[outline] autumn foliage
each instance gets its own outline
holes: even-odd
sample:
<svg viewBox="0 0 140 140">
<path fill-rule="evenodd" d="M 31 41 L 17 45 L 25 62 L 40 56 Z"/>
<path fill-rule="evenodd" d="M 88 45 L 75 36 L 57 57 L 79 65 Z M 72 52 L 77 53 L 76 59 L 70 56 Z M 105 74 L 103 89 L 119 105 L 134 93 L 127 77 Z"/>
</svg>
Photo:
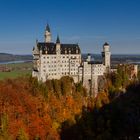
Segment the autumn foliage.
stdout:
<svg viewBox="0 0 140 140">
<path fill-rule="evenodd" d="M 137 98 L 132 101 L 127 102 L 123 102 L 120 97 L 123 97 L 125 93 L 123 88 L 128 89 L 124 86 L 131 84 L 129 80 L 127 84 L 127 76 L 124 76 L 120 70 L 119 72 L 115 74 L 107 75 L 104 89 L 99 93 L 96 98 L 88 96 L 86 89 L 82 85 L 82 83 L 74 83 L 73 79 L 69 77 L 63 77 L 59 80 L 49 80 L 44 83 L 38 82 L 37 79 L 30 77 L 31 76 L 20 77 L 16 79 L 8 79 L 0 82 L 0 140 L 58 140 L 62 139 L 67 140 L 78 140 L 93 139 L 114 138 L 111 132 L 115 133 L 116 127 L 120 122 L 115 123 L 118 114 L 120 113 L 120 116 L 127 119 L 127 108 L 129 113 L 131 114 L 131 107 L 128 107 L 129 103 L 137 103 Z M 123 122 L 125 127 L 125 121 L 121 118 L 118 120 Z M 118 102 L 114 104 L 115 100 L 120 99 L 119 104 Z M 121 136 L 119 129 L 117 129 L 118 133 Z M 126 115 L 121 113 L 126 111 Z M 116 110 L 116 106 L 121 108 L 117 109 Z M 132 92 L 130 97 L 133 97 Z M 127 104 L 120 104 L 120 102 Z M 139 94 L 137 93 L 137 94 L 139 98 Z"/>
<path fill-rule="evenodd" d="M 37 139 L 45 140 L 60 140 L 59 132 L 61 131 L 61 123 L 67 120 L 75 121 L 75 115 L 79 115 L 82 111 L 82 107 L 85 103 L 87 99 L 86 95 L 82 94 L 87 92 L 84 88 L 79 85 L 75 85 L 72 79 L 68 77 L 64 77 L 60 80 L 50 80 L 45 83 L 39 83 L 36 79 L 29 77 L 22 77 L 13 80 L 9 79 L 0 82 L 0 119 L 1 117 L 0 124 L 0 139 L 19 140 L 39 140 Z"/>
</svg>

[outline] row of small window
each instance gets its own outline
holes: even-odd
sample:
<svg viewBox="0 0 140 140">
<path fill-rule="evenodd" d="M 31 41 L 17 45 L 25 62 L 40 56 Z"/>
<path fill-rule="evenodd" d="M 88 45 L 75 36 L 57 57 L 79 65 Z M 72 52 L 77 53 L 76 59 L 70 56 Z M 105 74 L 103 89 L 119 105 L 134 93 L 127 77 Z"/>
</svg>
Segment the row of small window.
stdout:
<svg viewBox="0 0 140 140">
<path fill-rule="evenodd" d="M 56 71 L 56 69 L 50 69 L 47 71 L 51 72 Z M 69 69 L 65 69 L 61 69 L 61 71 L 69 71 Z M 70 69 L 72 71 L 77 71 L 77 69 Z M 46 72 L 46 69 L 42 70 L 45 72 Z"/>
<path fill-rule="evenodd" d="M 56 65 L 48 65 L 48 68 L 58 67 Z M 69 65 L 59 65 L 59 67 L 69 67 Z M 44 66 L 43 66 L 44 68 L 46 67 Z"/>
<path fill-rule="evenodd" d="M 47 59 L 51 58 L 52 59 L 56 59 L 56 56 L 52 57 L 51 55 L 51 57 L 47 56 L 48 57 L 45 56 L 42 58 L 46 59 L 47 57 Z"/>
<path fill-rule="evenodd" d="M 103 71 L 103 68 L 95 68 L 97 69 L 92 69 L 93 73 L 95 71 Z M 86 71 L 91 71 L 91 68 L 87 69 L 83 69 Z"/>
<path fill-rule="evenodd" d="M 71 60 L 70 63 L 79 63 L 79 60 Z"/>
<path fill-rule="evenodd" d="M 69 72 L 63 72 L 61 73 L 58 74 L 64 75 L 69 75 Z M 70 75 L 78 75 L 78 72 L 71 72 Z M 53 75 L 51 76 L 56 75 L 58 75 L 55 73 L 50 73 L 47 75 Z M 45 73 L 44 75 L 46 75 Z"/>
<path fill-rule="evenodd" d="M 81 57 L 79 56 L 60 56 L 60 58 L 67 58 L 76 59 L 77 57 L 77 59 Z M 56 56 L 49 56 L 51 57 L 47 56 L 42 57 L 45 59 L 47 58 L 48 59 L 56 59 Z"/>
<path fill-rule="evenodd" d="M 99 69 L 94 69 L 91 71 L 103 71 L 103 69 L 101 68 L 97 68 Z"/>
<path fill-rule="evenodd" d="M 47 70 L 50 72 L 57 71 L 56 69 L 49 69 L 51 70 Z M 69 69 L 62 69 L 62 71 L 69 71 Z M 42 70 L 45 72 L 46 72 L 46 70 Z"/>
<path fill-rule="evenodd" d="M 64 72 L 66 73 L 58 73 L 64 75 L 69 75 L 69 72 Z M 51 76 L 56 75 L 58 74 L 55 73 L 50 73 L 47 75 L 53 75 Z"/>
<path fill-rule="evenodd" d="M 46 64 L 44 63 L 57 63 L 57 62 L 57 61 L 45 61 L 42 63 Z M 59 61 L 58 62 L 62 63 L 69 63 L 69 60 L 68 61 L 64 60 L 66 61 Z M 79 63 L 78 59 L 77 61 L 71 61 L 70 63 Z"/>
<path fill-rule="evenodd" d="M 44 63 L 59 63 L 57 62 L 65 63 L 69 63 L 69 61 L 61 61 L 63 62 L 59 61 L 58 62 L 56 61 L 45 61 L 42 63 L 46 64 Z"/>
<path fill-rule="evenodd" d="M 91 71 L 91 69 L 84 69 L 85 72 Z"/>
<path fill-rule="evenodd" d="M 104 73 L 100 72 L 94 72 L 96 73 L 93 72 L 92 74 L 97 74 L 102 75 Z"/>
<path fill-rule="evenodd" d="M 102 67 L 102 64 L 97 64 L 99 65 L 92 65 L 92 67 Z"/>
<path fill-rule="evenodd" d="M 56 67 L 58 66 L 56 65 L 49 65 L 46 67 L 51 68 Z M 59 65 L 58 67 L 69 67 L 69 65 Z M 77 69 L 78 65 L 75 65 L 71 68 L 75 67 L 74 68 L 76 67 Z M 44 68 L 46 68 L 45 64 L 43 67 Z"/>
<path fill-rule="evenodd" d="M 50 68 L 54 68 L 58 66 L 56 65 L 49 65 L 46 67 Z M 69 67 L 69 65 L 59 65 L 59 67 Z M 44 68 L 46 68 L 45 64 L 43 67 Z"/>
<path fill-rule="evenodd" d="M 71 75 L 78 75 L 78 72 L 71 72 Z"/>
<path fill-rule="evenodd" d="M 92 74 L 102 75 L 103 73 L 102 72 L 98 72 L 94 73 L 94 71 Z M 91 73 L 86 73 L 88 72 L 84 73 L 86 75 L 91 75 Z"/>
<path fill-rule="evenodd" d="M 91 75 L 91 73 L 86 73 L 88 72 L 84 73 L 86 75 Z"/>
</svg>

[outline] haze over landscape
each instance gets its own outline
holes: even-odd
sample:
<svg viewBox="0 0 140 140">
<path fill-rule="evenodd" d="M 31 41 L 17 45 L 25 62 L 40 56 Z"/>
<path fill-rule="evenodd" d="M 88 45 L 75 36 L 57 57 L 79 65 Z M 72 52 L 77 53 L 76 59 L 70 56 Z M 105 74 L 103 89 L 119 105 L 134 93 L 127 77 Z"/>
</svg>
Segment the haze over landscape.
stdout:
<svg viewBox="0 0 140 140">
<path fill-rule="evenodd" d="M 15 54 L 32 54 L 32 48 L 35 44 L 35 39 L 43 40 L 44 29 L 47 23 L 49 23 L 53 38 L 55 42 L 57 34 L 59 34 L 61 42 L 70 43 L 79 43 L 81 48 L 82 52 L 87 53 L 89 52 L 94 53 L 100 53 L 103 43 L 107 41 L 111 46 L 111 50 L 113 54 L 140 54 L 140 20 L 139 16 L 140 12 L 140 1 L 138 0 L 100 0 L 71 0 L 67 1 L 63 0 L 55 1 L 57 0 L 19 0 L 21 1 L 15 0 L 11 1 L 10 0 L 6 0 L 0 2 L 0 20 L 1 18 L 0 27 L 0 52 L 10 53 Z"/>
</svg>

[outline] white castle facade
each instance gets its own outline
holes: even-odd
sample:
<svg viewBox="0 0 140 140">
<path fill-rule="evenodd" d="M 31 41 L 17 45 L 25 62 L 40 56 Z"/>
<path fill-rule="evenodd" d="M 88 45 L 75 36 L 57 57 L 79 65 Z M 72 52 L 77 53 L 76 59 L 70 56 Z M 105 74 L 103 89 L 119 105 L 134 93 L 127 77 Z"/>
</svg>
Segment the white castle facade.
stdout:
<svg viewBox="0 0 140 140">
<path fill-rule="evenodd" d="M 109 71 L 110 71 L 110 55 L 111 57 L 110 47 L 108 43 L 105 43 L 103 46 L 102 58 L 102 62 L 98 62 L 94 61 L 91 60 L 91 56 L 89 54 L 86 60 L 82 60 L 80 48 L 78 44 L 61 44 L 60 40 L 58 35 L 57 38 L 56 43 L 52 42 L 51 41 L 51 32 L 48 24 L 47 26 L 46 26 L 45 35 L 45 41 L 43 42 L 36 42 L 36 46 L 33 49 L 33 68 L 32 75 L 33 77 L 37 77 L 38 81 L 40 81 L 44 82 L 49 79 L 59 79 L 64 76 L 69 76 L 73 78 L 75 83 L 80 82 L 82 82 L 84 87 L 86 87 L 91 93 L 95 93 L 95 95 L 98 91 L 98 77 L 103 75 Z"/>
</svg>

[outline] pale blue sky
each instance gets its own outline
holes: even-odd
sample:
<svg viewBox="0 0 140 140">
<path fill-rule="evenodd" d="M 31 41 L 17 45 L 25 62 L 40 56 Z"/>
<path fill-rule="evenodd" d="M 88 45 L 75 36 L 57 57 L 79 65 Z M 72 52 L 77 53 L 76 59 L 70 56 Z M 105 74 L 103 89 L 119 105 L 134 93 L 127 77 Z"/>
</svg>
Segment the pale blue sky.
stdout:
<svg viewBox="0 0 140 140">
<path fill-rule="evenodd" d="M 59 34 L 61 42 L 66 43 L 79 43 L 81 48 L 82 52 L 99 53 L 102 51 L 102 47 L 103 43 L 107 41 L 111 45 L 111 49 L 112 53 L 117 54 L 140 54 L 140 0 L 1 0 L 0 3 L 0 52 L 6 52 L 16 54 L 31 54 L 32 48 L 35 44 L 35 40 L 44 41 L 44 29 L 48 21 L 52 32 L 53 41 L 55 41 L 57 34 Z"/>
</svg>

